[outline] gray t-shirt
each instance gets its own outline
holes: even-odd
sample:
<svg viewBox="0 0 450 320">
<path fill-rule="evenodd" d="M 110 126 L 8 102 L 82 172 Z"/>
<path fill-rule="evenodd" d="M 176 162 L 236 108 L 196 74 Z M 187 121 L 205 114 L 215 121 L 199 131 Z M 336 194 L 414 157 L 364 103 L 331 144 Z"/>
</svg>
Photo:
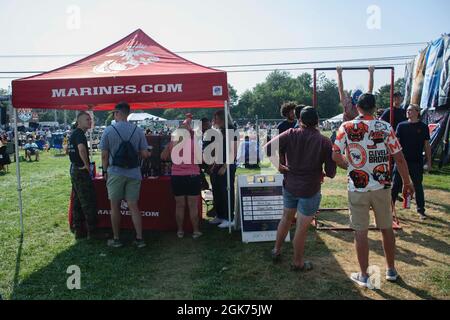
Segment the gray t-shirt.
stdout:
<svg viewBox="0 0 450 320">
<path fill-rule="evenodd" d="M 99 147 L 102 150 L 109 150 L 109 159 L 108 174 L 118 175 L 140 180 L 142 179 L 141 171 L 140 167 L 131 169 L 127 169 L 111 165 L 113 156 L 117 151 L 122 141 L 121 138 L 125 141 L 129 140 L 136 126 L 130 122 L 120 121 L 114 124 L 114 126 L 120 134 L 120 138 L 115 129 L 109 125 L 105 130 L 102 136 Z M 137 152 L 148 149 L 148 145 L 143 130 L 137 127 L 130 141 Z"/>
</svg>

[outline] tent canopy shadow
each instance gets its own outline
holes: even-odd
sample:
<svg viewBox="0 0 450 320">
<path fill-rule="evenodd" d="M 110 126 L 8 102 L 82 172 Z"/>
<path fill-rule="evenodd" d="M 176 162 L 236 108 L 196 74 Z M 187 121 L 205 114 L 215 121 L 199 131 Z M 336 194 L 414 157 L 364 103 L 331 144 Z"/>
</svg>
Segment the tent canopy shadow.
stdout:
<svg viewBox="0 0 450 320">
<path fill-rule="evenodd" d="M 32 273 L 15 286 L 11 299 L 65 299 L 69 300 L 102 299 L 266 299 L 363 299 L 364 297 L 348 278 L 324 242 L 314 230 L 309 232 L 305 254 L 315 265 L 315 269 L 307 273 L 296 273 L 289 270 L 289 265 L 292 259 L 292 244 L 285 243 L 282 263 L 274 264 L 269 257 L 273 242 L 242 244 L 239 231 L 230 235 L 214 226 L 206 224 L 202 226 L 205 235 L 198 239 L 194 240 L 187 236 L 183 239 L 178 239 L 175 234 L 151 232 L 145 235 L 148 246 L 142 249 L 133 248 L 130 244 L 132 236 L 128 236 L 125 247 L 116 249 L 108 248 L 103 241 L 79 241 L 57 254 L 49 264 Z M 67 281 L 71 274 L 67 273 L 68 266 L 79 266 L 81 273 L 81 290 L 68 290 Z"/>
</svg>

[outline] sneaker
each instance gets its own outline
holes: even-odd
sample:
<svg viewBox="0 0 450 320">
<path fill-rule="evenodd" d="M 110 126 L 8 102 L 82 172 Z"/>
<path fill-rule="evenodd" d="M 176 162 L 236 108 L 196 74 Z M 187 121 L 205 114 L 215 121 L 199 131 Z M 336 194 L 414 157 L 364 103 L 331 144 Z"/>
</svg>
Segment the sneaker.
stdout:
<svg viewBox="0 0 450 320">
<path fill-rule="evenodd" d="M 368 282 L 369 278 L 368 276 L 364 277 L 362 276 L 360 272 L 356 272 L 358 273 L 352 273 L 350 277 L 351 280 L 359 285 L 359 286 L 368 288 Z"/>
<path fill-rule="evenodd" d="M 193 232 L 192 238 L 195 239 L 196 239 L 202 236 L 204 234 L 201 232 Z"/>
<path fill-rule="evenodd" d="M 304 263 L 301 267 L 296 265 L 292 263 L 290 266 L 290 270 L 296 272 L 304 272 L 309 271 L 313 269 L 313 266 L 311 262 L 309 261 L 304 261 Z"/>
<path fill-rule="evenodd" d="M 182 231 L 178 231 L 177 233 L 177 237 L 180 238 L 180 239 L 184 237 L 184 232 Z"/>
<path fill-rule="evenodd" d="M 217 226 L 220 228 L 228 228 L 231 227 L 229 226 L 234 227 L 234 221 L 230 222 L 227 220 L 223 220 L 223 222 Z"/>
<path fill-rule="evenodd" d="M 122 242 L 120 240 L 116 239 L 109 239 L 107 243 L 107 244 L 109 247 L 118 248 L 123 246 Z"/>
<path fill-rule="evenodd" d="M 386 280 L 394 282 L 398 279 L 399 276 L 396 270 L 394 269 L 388 269 L 386 272 Z"/>
<path fill-rule="evenodd" d="M 212 220 L 208 222 L 211 224 L 221 224 L 224 220 L 221 219 L 217 217 Z"/>
<path fill-rule="evenodd" d="M 137 240 L 133 241 L 133 245 L 137 247 L 138 248 L 142 248 L 146 247 L 146 244 L 143 239 L 135 239 Z"/>
<path fill-rule="evenodd" d="M 424 213 L 419 213 L 420 217 L 420 221 L 421 219 L 422 221 L 427 219 L 429 217 Z"/>
</svg>

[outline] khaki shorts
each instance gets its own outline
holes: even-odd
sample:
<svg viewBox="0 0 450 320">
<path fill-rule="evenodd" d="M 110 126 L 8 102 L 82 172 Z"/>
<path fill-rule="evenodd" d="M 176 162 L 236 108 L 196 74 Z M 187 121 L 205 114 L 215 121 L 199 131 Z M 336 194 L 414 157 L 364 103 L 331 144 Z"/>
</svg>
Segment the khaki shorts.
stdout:
<svg viewBox="0 0 450 320">
<path fill-rule="evenodd" d="M 108 174 L 107 182 L 108 198 L 110 200 L 116 201 L 125 200 L 133 202 L 137 202 L 139 199 L 141 180 L 133 179 L 124 176 L 114 175 Z"/>
<path fill-rule="evenodd" d="M 379 229 L 388 229 L 392 228 L 393 219 L 391 209 L 391 189 L 381 189 L 381 190 L 366 192 L 348 192 L 350 219 L 350 225 L 354 230 L 361 231 L 369 229 L 369 219 L 370 221 L 369 212 L 371 206 L 375 214 L 375 218 L 376 224 Z"/>
</svg>

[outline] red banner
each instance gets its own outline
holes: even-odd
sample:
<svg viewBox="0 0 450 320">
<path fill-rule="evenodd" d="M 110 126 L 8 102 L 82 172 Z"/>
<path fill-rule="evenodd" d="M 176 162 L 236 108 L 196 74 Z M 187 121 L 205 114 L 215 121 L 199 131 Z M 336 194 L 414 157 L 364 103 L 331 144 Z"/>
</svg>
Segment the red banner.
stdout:
<svg viewBox="0 0 450 320">
<path fill-rule="evenodd" d="M 155 179 L 146 179 L 142 180 L 140 195 L 140 199 L 138 204 L 142 214 L 142 220 L 143 230 L 172 231 L 177 231 L 175 216 L 175 200 L 171 190 L 170 177 L 160 177 Z M 97 203 L 97 212 L 98 214 L 97 227 L 102 228 L 111 228 L 110 205 L 107 195 L 107 191 L 105 182 L 101 177 L 94 180 Z M 121 201 L 121 212 L 122 216 L 121 223 L 121 229 L 134 229 L 131 214 L 125 201 Z M 184 230 L 187 232 L 192 232 L 192 227 L 189 216 L 188 211 L 185 213 Z M 72 200 L 69 206 L 69 225 L 72 225 Z M 202 212 L 201 199 L 199 196 L 199 209 L 198 214 L 201 222 Z"/>
</svg>

